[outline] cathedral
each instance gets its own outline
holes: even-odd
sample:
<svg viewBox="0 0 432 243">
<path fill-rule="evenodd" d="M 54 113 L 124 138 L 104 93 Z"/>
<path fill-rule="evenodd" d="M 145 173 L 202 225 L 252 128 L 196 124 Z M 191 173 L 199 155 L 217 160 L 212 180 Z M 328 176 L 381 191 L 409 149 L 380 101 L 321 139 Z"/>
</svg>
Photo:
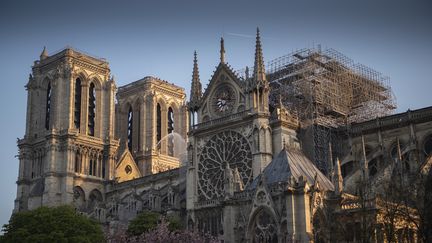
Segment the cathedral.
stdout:
<svg viewBox="0 0 432 243">
<path fill-rule="evenodd" d="M 19 150 L 19 171 L 14 212 L 29 210 L 42 206 L 72 205 L 79 211 L 97 220 L 110 229 L 124 225 L 142 211 L 149 210 L 179 217 L 188 229 L 210 234 L 225 242 L 359 242 L 367 236 L 367 242 L 420 242 L 421 226 L 431 222 L 422 220 L 422 210 L 432 202 L 430 187 L 417 187 L 416 196 L 423 195 L 421 207 L 417 207 L 415 202 L 399 206 L 411 216 L 395 215 L 389 234 L 388 211 L 396 203 L 387 196 L 385 184 L 396 181 L 405 188 L 426 184 L 432 177 L 432 107 L 392 114 L 396 108 L 390 87 L 378 72 L 353 62 L 333 49 L 304 49 L 265 64 L 259 30 L 257 30 L 253 68 L 235 72 L 226 60 L 224 42 L 221 38 L 219 63 L 204 91 L 200 80 L 197 53 L 194 54 L 190 95 L 187 100 L 184 88 L 155 77 L 148 76 L 118 88 L 107 60 L 94 57 L 71 48 L 49 55 L 45 49 L 34 63 L 26 88 L 28 94 L 25 136 L 17 141 Z"/>
</svg>

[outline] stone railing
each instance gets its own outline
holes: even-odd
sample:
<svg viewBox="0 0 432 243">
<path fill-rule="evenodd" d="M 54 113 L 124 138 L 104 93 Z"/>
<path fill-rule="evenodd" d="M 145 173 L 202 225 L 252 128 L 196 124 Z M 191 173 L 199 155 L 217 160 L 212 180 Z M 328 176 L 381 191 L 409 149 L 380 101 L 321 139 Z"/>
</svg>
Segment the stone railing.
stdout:
<svg viewBox="0 0 432 243">
<path fill-rule="evenodd" d="M 352 133 L 356 134 L 360 134 L 364 132 L 364 131 L 368 131 L 380 128 L 396 126 L 404 126 L 412 122 L 415 123 L 422 122 L 428 120 L 432 120 L 432 106 L 412 111 L 410 109 L 406 112 L 385 117 L 379 118 L 356 124 L 352 124 L 351 129 Z"/>
<path fill-rule="evenodd" d="M 368 209 L 372 209 L 376 208 L 376 203 L 375 199 L 371 199 L 364 202 L 364 205 L 360 204 L 362 203 L 358 201 L 354 201 L 344 202 L 341 204 L 341 209 L 344 210 L 358 210 L 362 208 Z"/>
<path fill-rule="evenodd" d="M 248 109 L 250 110 L 247 110 L 230 115 L 223 117 L 200 123 L 192 126 L 191 128 L 194 130 L 199 129 L 204 129 L 204 128 L 218 124 L 222 124 L 231 121 L 236 120 L 240 118 L 240 119 L 248 115 L 252 115 L 252 109 Z"/>
<path fill-rule="evenodd" d="M 179 172 L 180 168 L 176 168 L 174 169 L 173 169 L 158 173 L 144 176 L 142 177 L 127 181 L 118 183 L 113 185 L 113 191 L 131 188 L 135 186 L 141 185 L 162 180 L 166 180 L 166 179 L 171 177 L 174 178 L 178 178 L 179 176 Z"/>
<path fill-rule="evenodd" d="M 220 206 L 220 200 L 216 199 L 212 199 L 210 200 L 200 201 L 195 203 L 195 207 L 199 208 L 208 207 L 215 207 Z"/>
</svg>

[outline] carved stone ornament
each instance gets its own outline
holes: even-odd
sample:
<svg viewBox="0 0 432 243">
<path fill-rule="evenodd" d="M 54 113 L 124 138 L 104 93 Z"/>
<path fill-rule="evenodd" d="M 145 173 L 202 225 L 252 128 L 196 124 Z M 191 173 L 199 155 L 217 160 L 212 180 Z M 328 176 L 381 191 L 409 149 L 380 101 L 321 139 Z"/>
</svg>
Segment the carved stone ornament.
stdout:
<svg viewBox="0 0 432 243">
<path fill-rule="evenodd" d="M 252 155 L 249 143 L 246 138 L 239 133 L 232 131 L 224 131 L 213 136 L 206 144 L 201 151 L 199 158 L 198 173 L 199 181 L 198 186 L 199 194 L 202 199 L 213 199 L 223 197 L 224 181 L 224 171 L 227 162 L 230 168 L 237 168 L 244 185 L 247 185 L 252 179 Z"/>
</svg>

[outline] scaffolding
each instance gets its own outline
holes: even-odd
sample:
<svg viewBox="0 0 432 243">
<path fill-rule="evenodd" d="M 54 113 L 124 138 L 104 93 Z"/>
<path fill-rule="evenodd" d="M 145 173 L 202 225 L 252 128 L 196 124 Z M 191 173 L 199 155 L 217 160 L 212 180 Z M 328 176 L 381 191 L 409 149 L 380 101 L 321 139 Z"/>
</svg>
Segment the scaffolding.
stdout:
<svg viewBox="0 0 432 243">
<path fill-rule="evenodd" d="M 302 49 L 272 60 L 267 64 L 267 75 L 271 88 L 270 102 L 277 102 L 281 98 L 285 107 L 296 113 L 301 125 L 300 138 L 303 148 L 310 158 L 325 173 L 329 172 L 327 166 L 330 157 L 341 156 L 346 152 L 346 143 L 337 140 L 343 134 L 335 134 L 341 132 L 341 127 L 349 128 L 349 124 L 356 123 L 382 116 L 391 115 L 396 108 L 396 102 L 389 83 L 389 78 L 366 66 L 355 62 L 341 53 L 333 49 L 322 50 L 320 46 Z M 329 143 L 333 145 L 332 156 L 329 155 Z"/>
</svg>

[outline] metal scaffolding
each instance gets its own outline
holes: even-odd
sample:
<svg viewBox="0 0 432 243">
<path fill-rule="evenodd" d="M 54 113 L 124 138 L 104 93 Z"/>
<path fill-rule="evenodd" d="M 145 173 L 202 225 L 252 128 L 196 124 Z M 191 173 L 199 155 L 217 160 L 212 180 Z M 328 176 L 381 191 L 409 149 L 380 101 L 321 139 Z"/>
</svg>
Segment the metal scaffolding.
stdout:
<svg viewBox="0 0 432 243">
<path fill-rule="evenodd" d="M 382 116 L 391 115 L 396 108 L 396 102 L 389 83 L 389 78 L 374 70 L 364 65 L 356 63 L 352 60 L 334 49 L 328 49 L 322 50 L 320 46 L 302 49 L 272 60 L 267 64 L 267 78 L 270 83 L 271 89 L 270 102 L 277 102 L 280 96 L 285 106 L 291 111 L 297 113 L 302 128 L 299 134 L 303 149 L 323 172 L 327 173 L 327 167 L 329 155 L 329 142 L 334 147 L 332 150 L 333 156 L 341 156 L 344 144 L 336 139 L 342 134 L 336 134 L 336 128 L 349 127 L 349 124 L 356 123 Z"/>
</svg>

